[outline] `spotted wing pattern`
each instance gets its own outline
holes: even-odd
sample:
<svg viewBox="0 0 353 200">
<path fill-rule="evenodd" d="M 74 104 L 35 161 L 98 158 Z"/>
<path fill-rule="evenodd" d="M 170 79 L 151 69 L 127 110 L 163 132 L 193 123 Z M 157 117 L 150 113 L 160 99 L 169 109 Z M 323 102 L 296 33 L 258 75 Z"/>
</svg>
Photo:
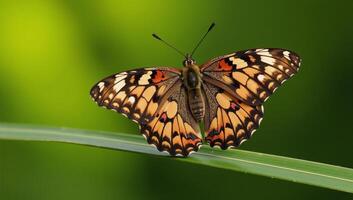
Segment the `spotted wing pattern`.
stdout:
<svg viewBox="0 0 353 200">
<path fill-rule="evenodd" d="M 155 145 L 159 151 L 168 151 L 172 155 L 187 156 L 190 152 L 194 152 L 198 150 L 200 145 L 202 142 L 198 123 L 194 120 L 187 104 L 187 94 L 184 87 L 182 85 L 181 80 L 177 85 L 171 96 L 169 96 L 168 100 L 154 117 L 153 120 L 146 125 L 142 127 L 142 132 L 147 139 L 148 143 Z"/>
<path fill-rule="evenodd" d="M 259 105 L 266 101 L 269 96 L 284 82 L 298 71 L 300 63 L 300 59 L 298 55 L 288 50 L 272 48 L 266 49 L 254 49 L 241 51 L 214 59 L 201 66 L 201 71 L 203 75 L 203 80 L 219 87 L 226 91 L 231 95 L 250 105 Z"/>
<path fill-rule="evenodd" d="M 94 100 L 99 105 L 118 112 L 138 123 L 145 123 L 151 120 L 160 105 L 169 91 L 179 79 L 180 75 L 180 72 L 176 70 L 168 68 L 145 68 L 141 69 L 135 70 L 120 73 L 107 77 L 96 84 L 91 90 L 91 95 Z"/>
<path fill-rule="evenodd" d="M 249 105 L 234 97 L 222 89 L 213 85 L 208 83 L 203 83 L 203 89 L 206 99 L 206 110 L 208 110 L 205 115 L 205 129 L 206 139 L 212 148 L 215 145 L 225 149 L 239 146 L 244 141 L 250 138 L 251 136 L 258 127 L 263 117 L 263 109 L 262 105 L 253 106 Z"/>
<path fill-rule="evenodd" d="M 142 133 L 146 138 L 149 143 L 154 145 L 161 151 L 167 151 L 172 155 L 179 155 L 186 156 L 192 151 L 197 151 L 201 140 L 199 135 L 198 126 L 191 116 L 190 111 L 186 110 L 186 104 L 185 100 L 186 96 L 185 89 L 182 88 L 180 78 L 181 72 L 175 69 L 162 67 L 163 68 L 144 68 L 120 73 L 107 77 L 96 84 L 91 90 L 91 95 L 94 100 L 99 105 L 118 112 L 138 123 Z"/>
<path fill-rule="evenodd" d="M 212 146 L 219 146 L 223 149 L 237 146 L 249 138 L 258 127 L 263 117 L 263 109 L 262 105 L 275 90 L 298 71 L 300 63 L 299 55 L 287 50 L 270 48 L 268 49 L 254 49 L 241 51 L 214 59 L 201 66 L 202 87 L 205 103 L 205 138 Z M 106 78 L 96 84 L 91 90 L 91 96 L 99 105 L 118 112 L 138 123 L 142 133 L 150 144 L 156 146 L 159 151 L 166 151 L 173 155 L 187 156 L 192 152 L 198 150 L 202 141 L 198 125 L 193 117 L 188 104 L 187 90 L 183 84 L 181 71 L 170 68 L 162 67 L 160 68 L 145 68 L 119 73 Z"/>
</svg>

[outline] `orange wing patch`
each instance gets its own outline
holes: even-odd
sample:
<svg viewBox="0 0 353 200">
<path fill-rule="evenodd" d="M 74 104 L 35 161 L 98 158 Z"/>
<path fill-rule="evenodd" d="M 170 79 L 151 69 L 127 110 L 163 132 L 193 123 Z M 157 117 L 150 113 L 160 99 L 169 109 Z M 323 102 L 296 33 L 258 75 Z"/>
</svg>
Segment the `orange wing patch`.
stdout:
<svg viewBox="0 0 353 200">
<path fill-rule="evenodd" d="M 154 83 L 158 83 L 167 79 L 168 78 L 165 73 L 165 72 L 158 70 L 155 72 L 154 78 L 153 76 L 152 81 Z"/>
<path fill-rule="evenodd" d="M 218 66 L 218 69 L 221 71 L 231 71 L 233 67 L 231 67 L 233 66 L 227 63 L 226 62 L 225 60 L 221 60 Z"/>
</svg>

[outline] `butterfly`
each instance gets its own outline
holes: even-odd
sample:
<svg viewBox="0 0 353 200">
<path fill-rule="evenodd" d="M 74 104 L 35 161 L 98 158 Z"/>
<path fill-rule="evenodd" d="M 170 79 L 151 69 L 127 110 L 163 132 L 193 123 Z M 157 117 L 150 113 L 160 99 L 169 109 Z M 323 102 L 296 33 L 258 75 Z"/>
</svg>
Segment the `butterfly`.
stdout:
<svg viewBox="0 0 353 200">
<path fill-rule="evenodd" d="M 263 48 L 239 51 L 215 58 L 201 65 L 197 65 L 192 56 L 186 55 L 183 63 L 184 67 L 180 69 L 168 67 L 162 67 L 142 68 L 118 73 L 105 78 L 94 85 L 90 92 L 91 96 L 98 105 L 119 112 L 133 121 L 138 123 L 142 134 L 146 139 L 148 143 L 153 145 L 160 151 L 166 151 L 173 156 L 187 156 L 192 152 L 196 152 L 205 139 L 211 147 L 218 146 L 222 149 L 235 148 L 251 137 L 260 124 L 264 113 L 263 104 L 275 90 L 298 71 L 301 60 L 297 54 L 288 50 L 276 48 Z M 204 122 L 205 138 L 201 136 L 199 124 L 202 120 Z M 203 38 L 213 28 L 213 23 Z M 154 35 L 157 39 L 162 40 L 158 36 Z"/>
</svg>

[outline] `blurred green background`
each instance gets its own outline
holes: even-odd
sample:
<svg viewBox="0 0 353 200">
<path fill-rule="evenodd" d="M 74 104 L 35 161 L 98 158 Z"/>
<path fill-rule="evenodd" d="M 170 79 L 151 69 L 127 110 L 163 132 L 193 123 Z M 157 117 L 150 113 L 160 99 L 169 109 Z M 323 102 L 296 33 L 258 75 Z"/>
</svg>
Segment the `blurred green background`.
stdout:
<svg viewBox="0 0 353 200">
<path fill-rule="evenodd" d="M 278 47 L 291 49 L 302 57 L 302 67 L 298 74 L 279 89 L 265 105 L 265 118 L 260 128 L 252 139 L 242 145 L 241 149 L 305 159 L 349 167 L 353 167 L 352 145 L 353 135 L 351 129 L 353 108 L 352 81 L 353 23 L 353 1 L 332 1 L 328 3 L 318 1 L 205 1 L 83 1 L 36 0 L 32 1 L 0 1 L 0 122 L 101 130 L 138 134 L 137 125 L 120 115 L 98 107 L 90 100 L 89 91 L 92 85 L 102 78 L 113 73 L 138 67 L 155 66 L 169 66 L 180 67 L 183 58 L 151 37 L 151 33 L 155 32 L 184 51 L 190 51 L 211 23 L 216 22 L 216 27 L 193 57 L 201 64 L 211 58 L 238 50 L 259 47 Z M 66 144 L 27 142 L 0 141 L 0 199 L 52 199 L 207 199 L 268 199 L 347 199 L 353 197 L 348 194 L 295 183 L 178 162 L 173 159 Z"/>
</svg>

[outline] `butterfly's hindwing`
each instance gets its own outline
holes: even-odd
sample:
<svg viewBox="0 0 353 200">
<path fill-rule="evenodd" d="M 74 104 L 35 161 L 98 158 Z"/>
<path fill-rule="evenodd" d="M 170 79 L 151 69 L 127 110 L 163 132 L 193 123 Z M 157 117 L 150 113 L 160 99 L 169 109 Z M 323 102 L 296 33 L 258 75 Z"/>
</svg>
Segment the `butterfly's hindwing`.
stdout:
<svg viewBox="0 0 353 200">
<path fill-rule="evenodd" d="M 235 53 L 214 59 L 201 66 L 201 71 L 203 75 L 203 80 L 219 87 L 223 89 L 233 96 L 250 105 L 260 105 L 285 81 L 292 76 L 298 71 L 300 63 L 300 59 L 298 55 L 290 51 L 282 49 L 251 49 L 253 50 L 240 51 Z"/>
<path fill-rule="evenodd" d="M 178 155 L 187 156 L 190 152 L 197 151 L 202 141 L 198 125 L 192 116 L 192 115 L 187 104 L 187 96 L 185 89 L 182 85 L 180 80 L 180 82 L 176 84 L 172 93 L 159 111 L 154 117 L 152 121 L 143 126 L 141 130 L 148 142 L 148 143 L 153 144 L 161 151 L 168 151 L 172 155 Z"/>
<path fill-rule="evenodd" d="M 251 137 L 251 136 L 258 127 L 263 117 L 263 108 L 261 105 L 253 106 L 247 104 L 233 97 L 224 90 L 209 83 L 204 83 L 203 88 L 206 98 L 206 110 L 207 110 L 204 121 L 205 121 L 205 127 L 206 139 L 210 144 L 211 147 L 215 146 L 219 146 L 223 149 L 239 146 L 242 142 Z"/>
</svg>

